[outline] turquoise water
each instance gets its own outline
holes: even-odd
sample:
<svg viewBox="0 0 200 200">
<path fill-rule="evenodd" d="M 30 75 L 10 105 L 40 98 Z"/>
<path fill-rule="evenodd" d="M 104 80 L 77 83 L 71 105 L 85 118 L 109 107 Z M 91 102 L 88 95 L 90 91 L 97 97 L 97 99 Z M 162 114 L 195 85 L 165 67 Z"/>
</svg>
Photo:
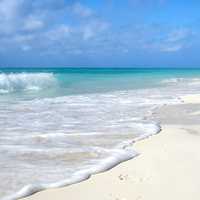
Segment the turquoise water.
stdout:
<svg viewBox="0 0 200 200">
<path fill-rule="evenodd" d="M 159 132 L 160 126 L 151 116 L 155 109 L 165 104 L 179 104 L 181 95 L 200 93 L 200 70 L 196 69 L 90 69 L 78 68 L 74 69 L 52 68 L 47 69 L 31 68 L 24 69 L 20 68 L 8 69 L 1 68 L 0 73 L 0 167 L 0 179 L 5 181 L 0 181 L 0 199 L 13 200 L 44 189 L 68 185 L 86 179 L 92 174 L 109 169 L 119 163 L 138 155 L 133 149 L 129 147 L 131 143 Z"/>
<path fill-rule="evenodd" d="M 32 95 L 37 97 L 44 96 L 59 96 L 76 94 L 108 92 L 112 91 L 127 90 L 144 88 L 157 87 L 161 87 L 160 82 L 163 79 L 191 77 L 200 77 L 200 69 L 133 69 L 125 68 L 127 69 L 113 68 L 100 68 L 96 69 L 88 68 L 22 68 L 2 68 L 0 71 L 0 89 L 5 89 L 4 93 L 13 93 L 22 92 L 26 95 Z M 7 74 L 11 74 L 14 76 L 6 81 L 6 77 L 1 76 Z M 42 75 L 40 77 L 38 77 L 30 76 L 29 75 L 35 75 Z M 27 87 L 30 81 L 33 87 Z M 46 79 L 44 83 L 42 79 L 43 78 L 42 73 Z M 21 74 L 25 75 L 23 78 L 18 76 Z M 45 92 L 41 90 L 45 88 Z M 49 81 L 48 78 L 49 75 Z"/>
</svg>

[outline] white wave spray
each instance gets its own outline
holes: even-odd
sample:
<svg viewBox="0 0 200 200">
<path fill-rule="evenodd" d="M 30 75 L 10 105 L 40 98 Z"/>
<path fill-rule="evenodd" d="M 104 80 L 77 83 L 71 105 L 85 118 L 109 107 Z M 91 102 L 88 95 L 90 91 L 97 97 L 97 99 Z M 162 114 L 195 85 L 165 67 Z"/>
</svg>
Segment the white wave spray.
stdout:
<svg viewBox="0 0 200 200">
<path fill-rule="evenodd" d="M 38 90 L 48 88 L 53 86 L 56 84 L 56 80 L 53 74 L 54 73 L 10 73 L 12 74 L 1 73 L 0 76 L 0 93 L 8 93 L 21 91 Z"/>
</svg>

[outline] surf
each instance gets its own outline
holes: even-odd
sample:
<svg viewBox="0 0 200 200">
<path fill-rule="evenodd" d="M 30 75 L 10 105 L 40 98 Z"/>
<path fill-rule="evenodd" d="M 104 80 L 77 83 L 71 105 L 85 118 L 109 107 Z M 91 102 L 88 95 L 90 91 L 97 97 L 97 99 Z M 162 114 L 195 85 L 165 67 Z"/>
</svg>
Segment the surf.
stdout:
<svg viewBox="0 0 200 200">
<path fill-rule="evenodd" d="M 55 86 L 56 82 L 56 78 L 55 78 L 53 73 L 7 73 L 0 73 L 0 93 L 10 93 L 24 91 L 39 90 L 49 88 Z"/>
</svg>

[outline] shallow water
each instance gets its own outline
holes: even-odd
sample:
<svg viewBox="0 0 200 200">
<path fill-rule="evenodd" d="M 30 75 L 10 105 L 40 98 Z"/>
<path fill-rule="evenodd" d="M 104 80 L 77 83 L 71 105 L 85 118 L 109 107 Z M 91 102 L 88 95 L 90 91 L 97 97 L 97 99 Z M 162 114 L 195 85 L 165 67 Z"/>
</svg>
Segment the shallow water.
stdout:
<svg viewBox="0 0 200 200">
<path fill-rule="evenodd" d="M 5 181 L 0 181 L 0 199 L 13 199 L 27 195 L 45 188 L 71 184 L 86 178 L 91 174 L 105 170 L 120 162 L 134 157 L 138 154 L 128 147 L 130 143 L 158 132 L 160 126 L 150 119 L 152 112 L 159 106 L 166 104 L 180 103 L 179 96 L 190 93 L 198 93 L 200 86 L 200 70 L 161 70 L 151 69 L 147 70 L 141 69 L 95 69 L 2 69 L 0 75 L 0 170 L 0 179 Z"/>
</svg>

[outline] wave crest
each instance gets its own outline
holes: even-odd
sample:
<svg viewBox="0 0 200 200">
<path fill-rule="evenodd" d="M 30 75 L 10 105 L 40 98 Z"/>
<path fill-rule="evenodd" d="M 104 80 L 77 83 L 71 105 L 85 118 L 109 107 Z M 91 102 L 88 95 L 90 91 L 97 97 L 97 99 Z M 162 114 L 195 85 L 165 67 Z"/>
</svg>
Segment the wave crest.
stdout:
<svg viewBox="0 0 200 200">
<path fill-rule="evenodd" d="M 8 93 L 20 91 L 33 90 L 39 90 L 51 87 L 55 85 L 56 81 L 55 77 L 54 77 L 53 73 L 13 73 L 9 74 L 3 73 L 1 74 L 0 75 L 0 93 Z"/>
</svg>

